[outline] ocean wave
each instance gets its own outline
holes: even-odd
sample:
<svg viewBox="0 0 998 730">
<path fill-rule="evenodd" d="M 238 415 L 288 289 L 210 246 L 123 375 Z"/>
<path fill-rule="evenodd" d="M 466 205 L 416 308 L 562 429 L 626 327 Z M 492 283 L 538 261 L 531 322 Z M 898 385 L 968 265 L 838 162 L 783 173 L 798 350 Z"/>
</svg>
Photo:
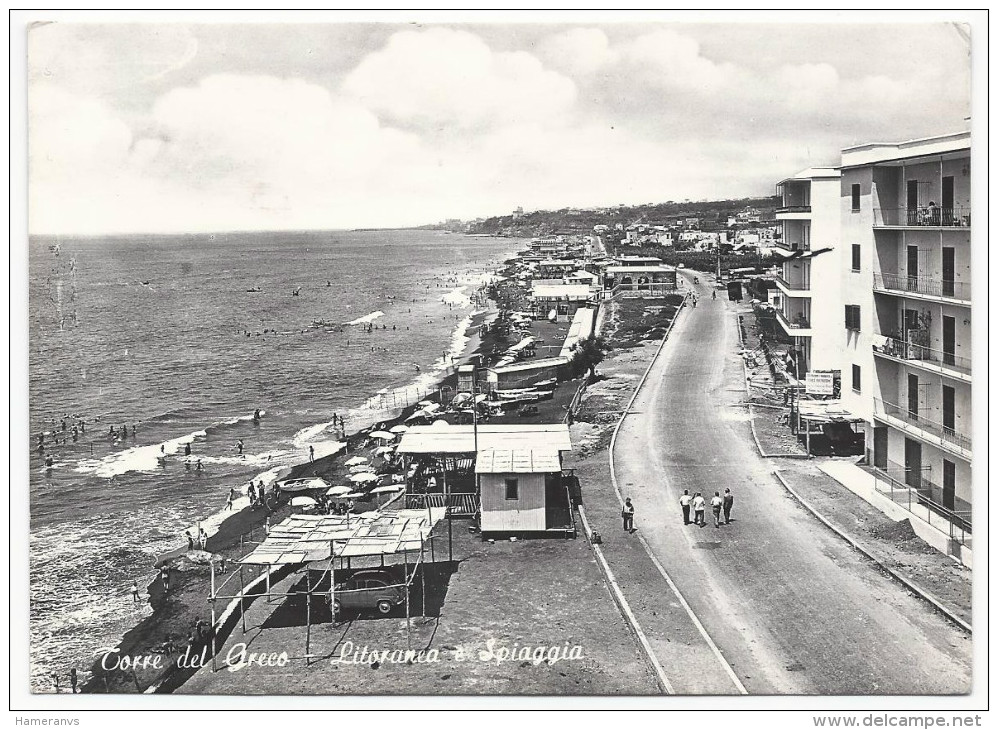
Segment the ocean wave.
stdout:
<svg viewBox="0 0 998 730">
<path fill-rule="evenodd" d="M 471 302 L 471 298 L 465 293 L 468 287 L 469 286 L 462 286 L 452 290 L 441 297 L 441 301 L 445 303 L 461 306 L 468 306 Z"/>
<path fill-rule="evenodd" d="M 343 325 L 353 325 L 371 322 L 385 315 L 384 312 L 379 310 L 345 323 Z"/>
<path fill-rule="evenodd" d="M 184 446 L 206 436 L 211 432 L 241 423 L 254 421 L 255 413 L 226 419 L 199 430 L 158 443 L 131 447 L 111 454 L 100 459 L 82 459 L 77 462 L 75 471 L 94 475 L 104 478 L 111 478 L 131 472 L 153 472 L 160 468 L 162 458 L 179 453 Z M 203 461 L 213 457 L 201 457 Z M 266 411 L 261 411 L 260 416 L 264 415 Z M 236 462 L 217 462 L 221 463 L 238 463 Z"/>
<path fill-rule="evenodd" d="M 330 421 L 316 424 L 300 429 L 292 438 L 292 444 L 297 448 L 304 448 L 319 435 L 336 425 L 331 419 Z"/>
</svg>

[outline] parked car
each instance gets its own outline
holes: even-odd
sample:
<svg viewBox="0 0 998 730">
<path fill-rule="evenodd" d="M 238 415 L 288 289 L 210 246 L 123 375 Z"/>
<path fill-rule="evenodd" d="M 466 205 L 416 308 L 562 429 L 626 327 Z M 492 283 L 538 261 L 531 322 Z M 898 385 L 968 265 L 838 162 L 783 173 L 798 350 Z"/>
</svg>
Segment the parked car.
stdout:
<svg viewBox="0 0 998 730">
<path fill-rule="evenodd" d="M 536 415 L 538 414 L 538 407 L 535 405 L 524 405 L 519 408 L 518 415 L 522 417 Z"/>
<path fill-rule="evenodd" d="M 358 612 L 375 611 L 382 615 L 386 615 L 405 601 L 405 587 L 396 585 L 399 581 L 388 572 L 380 570 L 362 570 L 355 573 L 345 581 L 337 584 L 333 593 L 333 615 L 339 615 L 344 609 Z"/>
</svg>

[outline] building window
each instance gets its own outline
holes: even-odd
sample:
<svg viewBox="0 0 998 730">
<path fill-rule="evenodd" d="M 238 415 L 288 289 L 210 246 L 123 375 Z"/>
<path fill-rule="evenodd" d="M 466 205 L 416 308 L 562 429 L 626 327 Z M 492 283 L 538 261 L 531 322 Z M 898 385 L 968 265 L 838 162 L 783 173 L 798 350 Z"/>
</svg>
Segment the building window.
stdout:
<svg viewBox="0 0 998 730">
<path fill-rule="evenodd" d="M 860 244 L 852 244 L 851 251 L 851 265 L 852 271 L 859 271 L 861 267 L 860 259 L 861 253 L 861 248 Z"/>
<path fill-rule="evenodd" d="M 853 184 L 851 187 L 851 209 L 854 211 L 860 211 L 860 191 L 861 187 L 860 184 Z"/>
<path fill-rule="evenodd" d="M 518 500 L 518 479 L 514 478 L 507 478 L 505 481 L 505 500 Z"/>
<path fill-rule="evenodd" d="M 852 389 L 856 392 L 861 392 L 861 369 L 859 365 L 852 364 Z"/>
<path fill-rule="evenodd" d="M 845 327 L 849 330 L 860 331 L 860 306 L 856 305 L 845 305 Z"/>
</svg>

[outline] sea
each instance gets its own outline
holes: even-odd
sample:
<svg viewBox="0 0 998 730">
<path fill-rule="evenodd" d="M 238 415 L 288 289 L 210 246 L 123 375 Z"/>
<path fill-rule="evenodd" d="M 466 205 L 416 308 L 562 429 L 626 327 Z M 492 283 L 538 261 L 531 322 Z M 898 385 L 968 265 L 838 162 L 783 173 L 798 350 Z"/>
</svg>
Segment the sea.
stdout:
<svg viewBox="0 0 998 730">
<path fill-rule="evenodd" d="M 144 592 L 159 556 L 186 544 L 183 531 L 200 525 L 211 535 L 221 522 L 230 487 L 244 494 L 250 479 L 272 481 L 287 466 L 307 460 L 310 445 L 321 455 L 339 449 L 332 416 L 344 417 L 348 433 L 363 428 L 424 397 L 466 345 L 472 314 L 489 306 L 478 293 L 519 246 L 516 241 L 420 230 L 383 230 L 97 237 L 31 236 L 29 243 L 29 317 L 30 497 L 30 684 L 35 691 L 53 691 L 52 671 L 65 678 L 74 666 L 85 682 L 96 651 L 117 645 L 122 635 L 152 611 L 146 601 L 136 607 L 129 590 L 135 580 Z"/>
</svg>

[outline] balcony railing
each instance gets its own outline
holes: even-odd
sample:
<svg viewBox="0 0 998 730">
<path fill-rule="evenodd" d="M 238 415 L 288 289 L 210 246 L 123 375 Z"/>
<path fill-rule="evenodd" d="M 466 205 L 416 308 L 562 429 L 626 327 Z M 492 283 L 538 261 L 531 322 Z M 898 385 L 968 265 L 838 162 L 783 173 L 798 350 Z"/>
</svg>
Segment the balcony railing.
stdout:
<svg viewBox="0 0 998 730">
<path fill-rule="evenodd" d="M 802 314 L 793 315 L 792 319 L 788 318 L 781 310 L 776 310 L 776 314 L 779 320 L 787 327 L 791 329 L 809 329 L 811 325 L 808 318 Z"/>
<path fill-rule="evenodd" d="M 971 299 L 970 284 L 963 282 L 959 282 L 932 277 L 914 276 L 907 276 L 890 273 L 874 273 L 874 287 L 903 293 L 907 292 L 931 296 L 944 297 L 967 301 Z"/>
<path fill-rule="evenodd" d="M 886 337 L 882 345 L 874 345 L 873 350 L 880 354 L 901 360 L 918 362 L 939 369 L 944 368 L 956 371 L 967 375 L 971 375 L 971 359 L 940 350 L 908 342 L 892 337 Z"/>
<path fill-rule="evenodd" d="M 811 205 L 788 205 L 776 209 L 775 214 L 792 213 L 811 213 Z"/>
<path fill-rule="evenodd" d="M 923 416 L 920 412 L 885 401 L 875 397 L 875 409 L 882 414 L 898 419 L 922 431 L 930 434 L 961 449 L 969 451 L 972 449 L 972 438 L 951 428 Z"/>
<path fill-rule="evenodd" d="M 798 283 L 790 283 L 785 277 L 780 274 L 776 274 L 775 280 L 783 285 L 787 289 L 797 291 L 805 292 L 809 291 L 809 285 L 802 282 Z"/>
<path fill-rule="evenodd" d="M 921 207 L 917 208 L 882 208 L 874 209 L 874 226 L 903 227 L 956 227 L 969 228 L 971 224 L 971 212 L 969 207 L 949 208 L 938 208 Z"/>
<path fill-rule="evenodd" d="M 893 462 L 887 462 L 887 468 L 873 467 L 872 471 L 876 479 L 875 484 L 877 491 L 889 496 L 893 502 L 903 507 L 908 511 L 921 517 L 930 524 L 949 534 L 951 538 L 965 545 L 972 535 L 972 513 L 970 509 L 949 508 L 943 505 L 943 490 L 929 479 L 930 469 L 926 467 L 916 471 Z M 916 511 L 919 506 L 925 508 L 924 512 Z"/>
</svg>

